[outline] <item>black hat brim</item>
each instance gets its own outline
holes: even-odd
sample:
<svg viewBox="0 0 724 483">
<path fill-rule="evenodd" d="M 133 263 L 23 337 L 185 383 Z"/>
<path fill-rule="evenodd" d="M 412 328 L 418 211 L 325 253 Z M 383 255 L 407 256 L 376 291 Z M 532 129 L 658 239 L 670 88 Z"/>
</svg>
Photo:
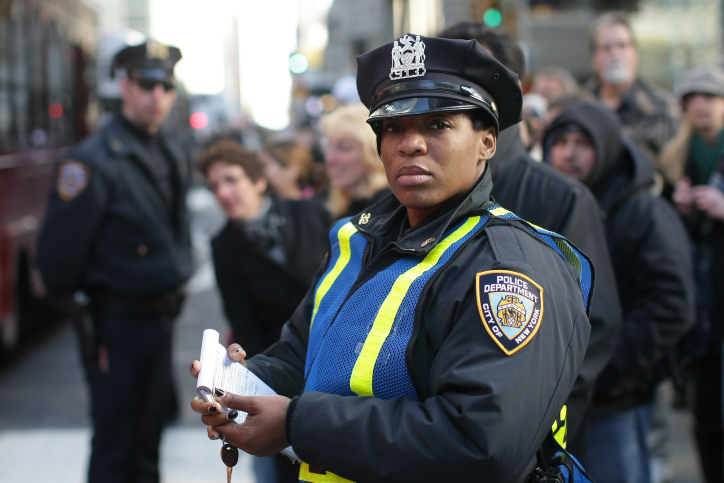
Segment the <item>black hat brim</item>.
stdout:
<svg viewBox="0 0 724 483">
<path fill-rule="evenodd" d="M 440 97 L 416 97 L 392 101 L 380 107 L 370 114 L 366 123 L 371 123 L 385 119 L 418 115 L 437 112 L 457 111 L 464 110 L 480 109 L 480 106 L 453 99 Z"/>
</svg>

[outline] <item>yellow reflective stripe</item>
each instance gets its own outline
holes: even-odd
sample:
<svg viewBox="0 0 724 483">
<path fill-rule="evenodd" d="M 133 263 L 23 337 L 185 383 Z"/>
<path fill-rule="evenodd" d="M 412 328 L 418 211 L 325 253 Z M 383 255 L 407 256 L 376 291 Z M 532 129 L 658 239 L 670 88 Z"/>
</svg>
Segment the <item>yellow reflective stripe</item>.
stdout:
<svg viewBox="0 0 724 483">
<path fill-rule="evenodd" d="M 310 471 L 307 463 L 302 462 L 300 466 L 299 479 L 302 481 L 312 483 L 355 483 L 349 480 L 338 476 L 330 472 L 326 472 L 323 474 Z"/>
<path fill-rule="evenodd" d="M 511 214 L 521 221 L 537 229 L 542 230 L 547 234 L 554 233 L 546 229 L 532 223 L 519 217 L 513 213 L 506 209 L 501 207 L 498 207 L 489 211 L 492 214 L 499 217 L 507 214 Z"/>
<path fill-rule="evenodd" d="M 564 255 L 566 259 L 579 276 L 582 272 L 582 265 L 580 260 L 576 254 L 573 251 L 570 245 L 564 240 L 551 237 L 555 243 Z"/>
<path fill-rule="evenodd" d="M 490 213 L 496 216 L 500 216 L 511 213 L 511 212 L 501 207 L 498 207 L 490 211 Z"/>
<path fill-rule="evenodd" d="M 566 419 L 567 415 L 567 407 L 568 406 L 564 405 L 561 410 L 558 420 L 554 421 L 552 428 L 552 431 L 555 439 L 562 448 L 566 449 L 567 439 L 567 423 Z M 560 422 L 560 427 L 559 424 L 559 420 Z"/>
<path fill-rule="evenodd" d="M 357 232 L 356 228 L 350 221 L 340 228 L 337 235 L 340 245 L 340 254 L 332 270 L 327 273 L 319 286 L 315 295 L 315 302 L 310 325 L 310 331 L 316 316 L 320 303 L 330 288 L 350 261 L 351 254 L 350 239 L 353 234 Z"/>
<path fill-rule="evenodd" d="M 352 372 L 350 380 L 350 389 L 359 396 L 373 396 L 373 375 L 375 364 L 384 343 L 390 332 L 400 306 L 413 282 L 427 271 L 436 265 L 443 253 L 453 244 L 465 236 L 478 224 L 480 216 L 469 218 L 463 225 L 433 248 L 420 263 L 403 274 L 395 281 L 389 293 L 382 304 L 358 357 Z"/>
</svg>

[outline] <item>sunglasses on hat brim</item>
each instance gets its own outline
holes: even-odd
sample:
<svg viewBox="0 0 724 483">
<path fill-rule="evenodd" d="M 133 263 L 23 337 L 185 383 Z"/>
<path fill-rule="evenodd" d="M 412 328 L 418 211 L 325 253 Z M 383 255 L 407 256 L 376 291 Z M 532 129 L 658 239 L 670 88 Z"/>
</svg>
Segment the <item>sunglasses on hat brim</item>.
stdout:
<svg viewBox="0 0 724 483">
<path fill-rule="evenodd" d="M 151 92 L 155 90 L 156 86 L 160 84 L 163 88 L 164 92 L 168 92 L 174 90 L 176 87 L 174 82 L 168 80 L 164 81 L 148 79 L 133 77 L 130 79 L 139 86 L 143 91 Z"/>
</svg>

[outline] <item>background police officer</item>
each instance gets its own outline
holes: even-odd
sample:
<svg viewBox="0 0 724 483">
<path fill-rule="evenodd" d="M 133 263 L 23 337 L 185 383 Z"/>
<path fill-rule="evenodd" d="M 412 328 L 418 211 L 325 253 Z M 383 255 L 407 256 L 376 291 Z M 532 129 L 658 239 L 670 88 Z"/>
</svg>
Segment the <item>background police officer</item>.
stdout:
<svg viewBox="0 0 724 483">
<path fill-rule="evenodd" d="M 123 73 L 120 83 L 123 104 L 121 113 L 114 114 L 109 124 L 69 152 L 57 165 L 56 183 L 51 196 L 38 248 L 38 263 L 48 290 L 59 300 L 68 300 L 81 290 L 89 295 L 93 330 L 90 348 L 84 349 L 84 364 L 91 391 L 94 434 L 89 474 L 89 482 L 158 482 L 158 450 L 163 422 L 171 400 L 171 328 L 182 302 L 181 287 L 191 274 L 192 266 L 185 195 L 190 170 L 162 127 L 176 100 L 173 70 L 181 55 L 179 49 L 150 41 L 144 44 L 125 48 L 114 58 L 114 68 Z"/>
</svg>

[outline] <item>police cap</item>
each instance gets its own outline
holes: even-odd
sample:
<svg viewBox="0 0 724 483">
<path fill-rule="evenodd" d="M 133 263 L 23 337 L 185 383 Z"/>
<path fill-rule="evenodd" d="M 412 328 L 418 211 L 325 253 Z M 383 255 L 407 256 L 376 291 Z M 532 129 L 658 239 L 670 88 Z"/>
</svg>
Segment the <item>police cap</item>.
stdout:
<svg viewBox="0 0 724 483">
<path fill-rule="evenodd" d="M 418 115 L 431 112 L 482 109 L 487 112 L 498 132 L 521 121 L 522 95 L 517 76 L 494 58 L 475 40 L 445 39 L 408 34 L 393 42 L 382 46 L 358 57 L 357 86 L 360 98 L 371 111 L 367 122 L 374 125 L 377 121 L 387 118 Z"/>
<path fill-rule="evenodd" d="M 163 44 L 155 41 L 149 41 L 139 45 L 126 47 L 115 55 L 112 65 L 112 71 L 119 69 L 125 70 L 129 75 L 132 73 L 140 79 L 164 82 L 172 81 L 174 76 L 174 69 L 175 65 L 182 57 L 181 51 L 177 47 L 169 46 Z"/>
</svg>

